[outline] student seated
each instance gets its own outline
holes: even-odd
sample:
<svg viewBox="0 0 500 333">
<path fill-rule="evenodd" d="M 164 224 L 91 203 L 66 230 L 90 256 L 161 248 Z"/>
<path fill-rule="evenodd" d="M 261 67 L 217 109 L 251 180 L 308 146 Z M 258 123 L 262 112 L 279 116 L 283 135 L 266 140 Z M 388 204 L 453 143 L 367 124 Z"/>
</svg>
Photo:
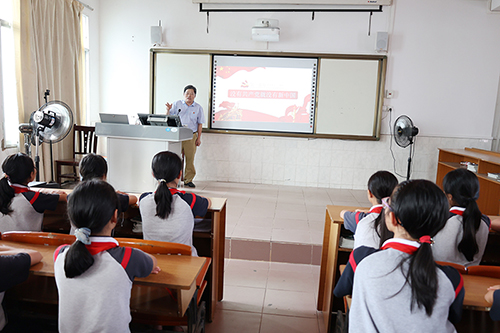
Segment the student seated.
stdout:
<svg viewBox="0 0 500 333">
<path fill-rule="evenodd" d="M 354 212 L 345 210 L 341 211 L 340 215 L 344 220 L 344 227 L 354 233 L 354 248 L 361 246 L 379 248 L 387 239 L 392 238 L 392 233 L 388 231 L 385 225 L 382 212 L 382 198 L 389 197 L 398 183 L 397 178 L 391 173 L 387 171 L 378 171 L 371 176 L 368 181 L 368 188 L 367 193 L 368 199 L 372 205 L 369 211 L 365 212 L 360 210 Z"/>
<path fill-rule="evenodd" d="M 206 214 L 208 208 L 211 204 L 210 200 L 192 193 L 187 193 L 176 189 L 182 175 L 182 162 L 178 155 L 172 152 L 164 151 L 155 155 L 152 161 L 152 167 L 153 175 L 158 182 L 156 192 L 152 193 L 150 192 L 144 193 L 140 196 L 139 203 L 140 212 L 142 220 L 142 226 L 144 239 L 172 242 L 185 244 L 192 247 L 192 255 L 197 257 L 197 252 L 192 243 L 192 236 L 194 225 L 194 216 L 202 216 Z"/>
<path fill-rule="evenodd" d="M 351 253 L 349 261 L 334 290 L 335 296 L 340 297 L 352 294 L 352 302 L 349 314 L 349 332 L 455 332 L 454 324 L 460 321 L 464 295 L 463 282 L 461 276 L 456 269 L 448 266 L 438 266 L 433 259 L 432 239 L 445 224 L 448 216 L 448 205 L 446 197 L 439 187 L 427 180 L 410 180 L 398 185 L 391 197 L 383 200 L 386 227 L 394 233 L 394 238 L 387 240 L 379 250 L 361 246 Z"/>
<path fill-rule="evenodd" d="M 2 245 L 0 245 L 0 305 L 3 299 L 5 291 L 13 286 L 23 282 L 28 279 L 30 267 L 40 262 L 43 256 L 37 251 L 29 249 L 23 249 Z M 7 323 L 2 306 L 0 309 L 0 331 L 4 328 Z"/>
<path fill-rule="evenodd" d="M 37 172 L 32 159 L 28 156 L 22 153 L 17 153 L 9 156 L 3 161 L 2 168 L 4 175 L 0 182 L 0 232 L 15 231 L 42 231 L 42 222 L 45 210 L 55 210 L 59 201 L 66 201 L 66 194 L 62 191 L 57 191 L 39 192 L 33 191 L 28 188 L 28 183 L 34 180 Z"/>
<path fill-rule="evenodd" d="M 83 158 L 80 162 L 79 167 L 80 176 L 82 181 L 85 181 L 93 179 L 100 179 L 106 181 L 107 179 L 108 166 L 106 161 L 101 155 L 90 153 Z M 120 212 L 125 212 L 130 205 L 136 205 L 137 199 L 134 195 L 130 196 L 126 193 L 117 191 L 118 198 L 120 203 Z"/>
<path fill-rule="evenodd" d="M 483 256 L 488 238 L 490 223 L 490 219 L 481 213 L 476 202 L 479 196 L 479 182 L 477 177 L 473 172 L 460 168 L 447 173 L 443 180 L 443 188 L 449 202 L 450 210 L 450 216 L 444 228 L 436 235 L 433 250 L 435 260 L 440 261 L 456 263 L 464 266 L 479 265 Z"/>
<path fill-rule="evenodd" d="M 111 234 L 116 225 L 119 205 L 115 190 L 112 186 L 101 180 L 91 180 L 79 183 L 68 200 L 68 216 L 76 229 L 75 233 L 76 239 L 72 246 L 64 245 L 57 248 L 54 254 L 54 272 L 59 298 L 59 332 L 129 332 L 129 324 L 131 320 L 130 307 L 130 296 L 134 277 L 145 277 L 152 273 L 157 273 L 161 270 L 156 265 L 156 258 L 135 248 L 121 247 Z"/>
<path fill-rule="evenodd" d="M 492 304 L 490 311 L 490 316 L 492 320 L 500 321 L 500 285 L 496 285 L 494 286 L 489 287 L 487 292 L 485 295 L 485 299 L 488 303 Z"/>
</svg>

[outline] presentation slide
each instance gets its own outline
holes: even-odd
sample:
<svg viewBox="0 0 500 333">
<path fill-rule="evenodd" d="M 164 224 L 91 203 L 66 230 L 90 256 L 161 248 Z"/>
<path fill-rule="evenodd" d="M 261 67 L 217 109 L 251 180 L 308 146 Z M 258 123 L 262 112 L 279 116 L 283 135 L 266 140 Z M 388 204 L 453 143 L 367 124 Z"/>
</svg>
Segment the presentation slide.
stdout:
<svg viewBox="0 0 500 333">
<path fill-rule="evenodd" d="M 211 129 L 284 132 L 301 133 L 313 133 L 317 70 L 318 59 L 314 58 L 295 58 L 256 56 L 232 56 L 214 55 L 213 72 Z"/>
</svg>

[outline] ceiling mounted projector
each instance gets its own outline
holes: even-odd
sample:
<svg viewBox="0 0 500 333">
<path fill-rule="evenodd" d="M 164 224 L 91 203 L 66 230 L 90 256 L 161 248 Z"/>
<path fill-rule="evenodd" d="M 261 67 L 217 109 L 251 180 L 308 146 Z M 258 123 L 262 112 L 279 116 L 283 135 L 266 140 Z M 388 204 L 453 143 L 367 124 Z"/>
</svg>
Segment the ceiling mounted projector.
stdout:
<svg viewBox="0 0 500 333">
<path fill-rule="evenodd" d="M 279 21 L 276 19 L 258 19 L 255 24 L 252 28 L 252 39 L 258 41 L 274 42 L 278 42 L 280 34 Z"/>
</svg>

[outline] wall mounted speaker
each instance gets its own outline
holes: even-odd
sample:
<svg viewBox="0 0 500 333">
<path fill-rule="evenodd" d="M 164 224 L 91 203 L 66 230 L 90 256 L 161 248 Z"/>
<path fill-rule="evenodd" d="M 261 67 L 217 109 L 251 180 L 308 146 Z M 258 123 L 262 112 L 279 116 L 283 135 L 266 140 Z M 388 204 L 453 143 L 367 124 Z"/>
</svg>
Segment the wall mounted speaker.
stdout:
<svg viewBox="0 0 500 333">
<path fill-rule="evenodd" d="M 378 52 L 386 52 L 388 49 L 388 32 L 377 32 L 376 44 L 375 49 Z"/>
</svg>

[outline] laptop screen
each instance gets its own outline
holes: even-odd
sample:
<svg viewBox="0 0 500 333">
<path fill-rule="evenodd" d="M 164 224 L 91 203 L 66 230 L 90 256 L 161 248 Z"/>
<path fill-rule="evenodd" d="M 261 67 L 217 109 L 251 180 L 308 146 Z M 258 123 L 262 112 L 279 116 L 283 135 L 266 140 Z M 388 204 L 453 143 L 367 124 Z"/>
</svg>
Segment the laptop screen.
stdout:
<svg viewBox="0 0 500 333">
<path fill-rule="evenodd" d="M 115 114 L 103 113 L 99 113 L 100 119 L 102 123 L 110 123 L 125 124 L 129 124 L 128 117 L 126 114 Z"/>
</svg>

